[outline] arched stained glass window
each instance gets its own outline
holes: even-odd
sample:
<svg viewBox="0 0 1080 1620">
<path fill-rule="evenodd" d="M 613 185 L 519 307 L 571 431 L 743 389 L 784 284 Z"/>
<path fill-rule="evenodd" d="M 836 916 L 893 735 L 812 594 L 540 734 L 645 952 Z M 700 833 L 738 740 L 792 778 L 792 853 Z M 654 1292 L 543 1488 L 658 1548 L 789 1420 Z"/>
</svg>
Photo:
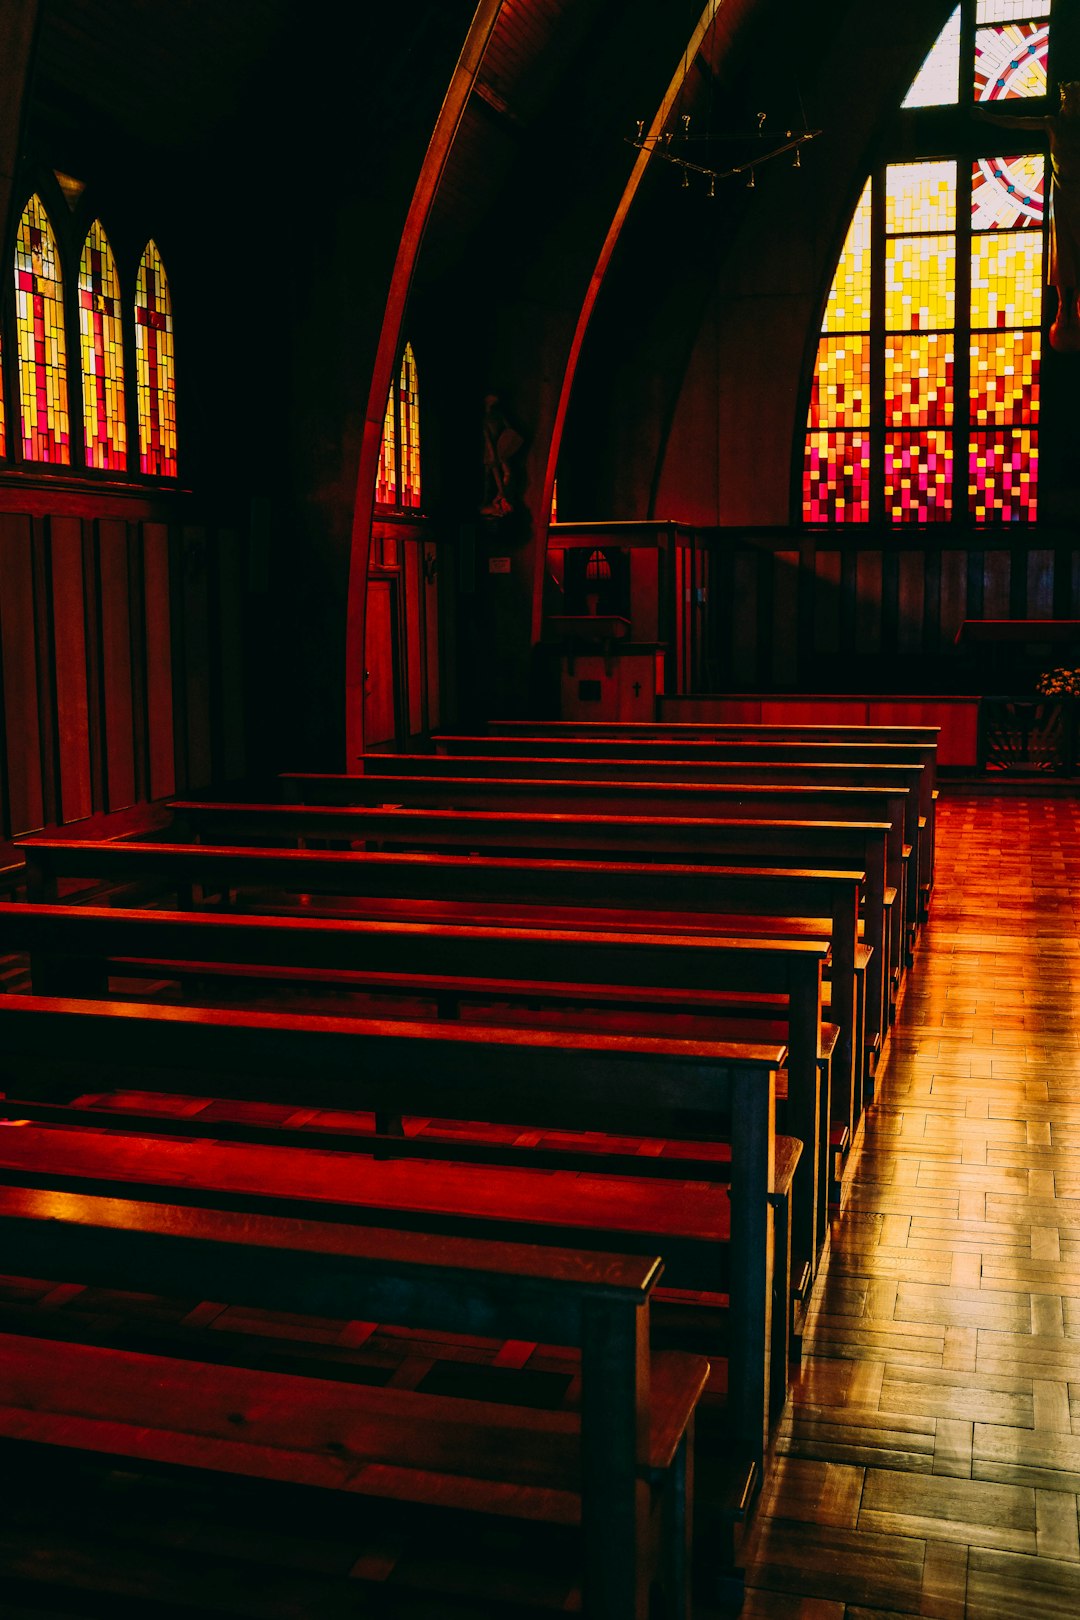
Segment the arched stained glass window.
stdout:
<svg viewBox="0 0 1080 1620">
<path fill-rule="evenodd" d="M 419 389 L 415 357 L 411 344 L 406 343 L 397 380 L 390 388 L 385 413 L 375 500 L 380 504 L 408 510 L 419 510 L 421 503 Z"/>
<path fill-rule="evenodd" d="M 1041 152 L 1022 151 L 1031 134 L 997 129 L 984 133 L 985 154 L 974 161 L 942 157 L 888 164 L 868 181 L 857 206 L 826 304 L 811 389 L 803 465 L 803 521 L 830 524 L 881 521 L 894 525 L 1031 521 L 1037 516 L 1039 391 L 1045 250 L 1044 159 Z M 966 47 L 960 7 L 951 15 L 903 101 L 910 108 L 1045 96 L 1049 42 L 1049 0 L 977 0 Z M 972 74 L 962 91 L 961 71 Z"/>
<path fill-rule="evenodd" d="M 121 298 L 114 257 L 99 220 L 91 225 L 81 256 L 79 275 L 79 310 L 84 442 L 87 466 L 104 469 L 126 469 L 127 452 Z"/>
<path fill-rule="evenodd" d="M 177 476 L 177 452 L 173 323 L 170 294 L 166 274 L 156 245 L 151 240 L 144 251 L 138 273 L 135 304 L 136 369 L 139 427 L 139 464 L 141 472 L 172 477 Z"/>
<path fill-rule="evenodd" d="M 28 201 L 19 225 L 15 255 L 16 321 L 18 343 L 21 446 L 24 459 L 62 464 L 70 463 L 70 434 L 62 278 L 57 248 L 49 218 L 37 194 Z"/>
</svg>

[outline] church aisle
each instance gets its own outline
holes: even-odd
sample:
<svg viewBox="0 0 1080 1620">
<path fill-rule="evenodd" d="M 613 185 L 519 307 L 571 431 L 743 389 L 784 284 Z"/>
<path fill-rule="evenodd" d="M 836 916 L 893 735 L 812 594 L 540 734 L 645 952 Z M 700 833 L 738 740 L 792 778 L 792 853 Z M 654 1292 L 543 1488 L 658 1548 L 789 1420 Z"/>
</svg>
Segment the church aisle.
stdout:
<svg viewBox="0 0 1080 1620">
<path fill-rule="evenodd" d="M 1073 799 L 957 797 L 940 802 L 935 900 L 895 1028 L 879 1100 L 870 1111 L 843 1221 L 838 1229 L 771 1484 L 750 1537 L 744 1620 L 861 1620 L 901 1614 L 940 1620 L 1062 1620 L 1080 1613 L 1080 909 L 1080 805 Z"/>
</svg>

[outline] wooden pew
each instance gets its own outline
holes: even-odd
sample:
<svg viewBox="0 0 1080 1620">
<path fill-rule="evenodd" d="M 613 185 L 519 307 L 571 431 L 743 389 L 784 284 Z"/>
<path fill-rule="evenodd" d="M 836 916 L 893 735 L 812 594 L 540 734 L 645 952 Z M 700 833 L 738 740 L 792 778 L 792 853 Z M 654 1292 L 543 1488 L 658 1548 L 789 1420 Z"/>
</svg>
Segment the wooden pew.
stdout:
<svg viewBox="0 0 1080 1620">
<path fill-rule="evenodd" d="M 927 847 L 924 878 L 932 886 L 937 750 L 935 741 L 883 741 L 873 728 L 839 728 L 864 732 L 863 736 L 832 739 L 786 735 L 783 727 L 747 726 L 734 728 L 739 736 L 693 737 L 642 737 L 628 728 L 613 727 L 613 737 L 572 737 L 573 724 L 568 722 L 566 730 L 554 735 L 548 732 L 527 737 L 489 733 L 478 736 L 439 735 L 431 740 L 436 752 L 450 756 L 555 757 L 600 760 L 646 759 L 658 762 L 677 760 L 723 761 L 760 759 L 764 762 L 841 763 L 903 763 L 925 767 L 920 789 L 920 816 L 925 824 L 924 836 Z"/>
<path fill-rule="evenodd" d="M 304 841 L 362 843 L 379 848 L 478 852 L 493 855 L 507 850 L 559 859 L 586 855 L 596 860 L 785 867 L 796 869 L 857 869 L 865 873 L 864 938 L 873 951 L 867 963 L 865 1023 L 868 1065 L 881 1048 L 887 1026 L 885 965 L 889 940 L 886 900 L 886 849 L 891 823 L 851 824 L 802 819 L 764 822 L 741 819 L 559 814 L 519 811 L 465 811 L 312 806 L 238 805 L 175 801 L 174 808 L 180 829 L 211 843 L 297 844 Z"/>
<path fill-rule="evenodd" d="M 419 1184 L 429 1226 L 440 1212 L 422 1187 L 433 1160 L 531 1166 L 547 1171 L 581 1170 L 581 1153 L 528 1139 L 474 1151 L 462 1139 L 402 1136 L 405 1115 L 492 1121 L 558 1132 L 605 1131 L 650 1142 L 679 1136 L 688 1151 L 663 1160 L 625 1148 L 608 1162 L 623 1190 L 608 1211 L 593 1193 L 576 1201 L 572 1183 L 532 1196 L 535 1213 L 550 1204 L 547 1241 L 563 1241 L 556 1226 L 582 1223 L 591 1201 L 608 1245 L 641 1237 L 641 1220 L 678 1228 L 677 1212 L 664 1213 L 665 1192 L 639 1191 L 642 1174 L 674 1183 L 692 1176 L 718 1185 L 700 1197 L 671 1187 L 691 1216 L 672 1271 L 672 1286 L 694 1284 L 730 1294 L 729 1363 L 730 1429 L 740 1454 L 763 1467 L 771 1344 L 779 1348 L 779 1366 L 772 1367 L 772 1406 L 787 1374 L 785 1311 L 771 1331 L 771 1234 L 768 1201 L 784 1210 L 798 1150 L 774 1137 L 774 1088 L 785 1049 L 446 1024 L 400 1024 L 362 1019 L 7 995 L 0 999 L 0 1068 L 8 1118 L 36 1118 L 66 1129 L 80 1120 L 103 1129 L 163 1132 L 160 1119 L 124 1119 L 59 1103 L 40 1103 L 40 1097 L 78 1097 L 100 1081 L 117 1088 L 289 1103 L 313 1110 L 371 1110 L 377 1121 L 374 1136 L 330 1128 L 301 1131 L 174 1121 L 172 1131 L 306 1151 L 315 1145 L 378 1157 L 393 1166 L 424 1159 Z M 492 1189 L 477 1204 L 459 1170 L 448 1220 L 491 1218 Z M 330 1166 L 324 1186 L 365 1186 L 372 1208 L 379 1165 Z M 0 1158 L 9 1174 L 24 1149 L 24 1132 L 0 1132 Z M 726 1160 L 692 1158 L 694 1139 L 730 1144 Z M 405 1216 L 410 1185 L 398 1173 L 396 1211 Z M 288 1163 L 264 1178 L 270 1187 L 288 1187 Z M 43 1166 L 62 1174 L 61 1147 L 51 1147 Z M 790 1239 L 785 1223 L 776 1230 L 782 1252 Z M 504 1218 L 515 1231 L 511 1203 Z"/>
<path fill-rule="evenodd" d="M 514 777 L 535 780 L 690 782 L 760 785 L 890 787 L 906 793 L 903 842 L 916 851 L 907 898 L 908 945 L 913 944 L 920 918 L 919 891 L 925 886 L 931 862 L 929 831 L 920 812 L 924 765 L 742 760 L 700 762 L 676 760 L 611 760 L 514 757 L 512 763 L 502 756 L 474 756 L 374 753 L 361 759 L 359 774 L 365 777 Z M 284 802 L 338 804 L 364 802 L 350 796 L 356 776 L 284 772 L 279 779 Z"/>
<path fill-rule="evenodd" d="M 595 988 L 602 998 L 610 986 L 690 990 L 776 993 L 787 1000 L 789 1062 L 788 1133 L 807 1145 L 793 1187 L 793 1259 L 798 1271 L 809 1262 L 812 1275 L 826 1235 L 829 1156 L 827 1099 L 822 1098 L 818 1063 L 821 1017 L 821 970 L 829 949 L 818 941 L 717 938 L 713 935 L 631 934 L 284 917 L 253 917 L 216 913 L 182 913 L 26 904 L 0 906 L 0 949 L 28 951 L 35 991 L 44 994 L 101 995 L 107 991 L 109 967 L 160 974 L 173 963 L 211 972 L 215 964 L 247 964 L 251 969 L 422 974 L 453 981 L 463 976 L 543 989 L 568 983 Z"/>
<path fill-rule="evenodd" d="M 444 903 L 483 905 L 488 921 L 524 920 L 541 912 L 554 927 L 660 928 L 682 932 L 707 924 L 723 933 L 746 933 L 750 918 L 815 918 L 832 944 L 830 1015 L 841 1031 L 831 1086 L 834 1121 L 843 1123 L 852 1142 L 862 1110 L 865 983 L 856 929 L 861 872 L 791 871 L 782 868 L 664 867 L 643 864 L 562 862 L 309 850 L 264 850 L 136 842 L 29 838 L 19 844 L 26 861 L 27 898 L 36 903 L 57 903 L 62 884 L 83 878 L 119 886 L 120 891 L 174 895 L 186 909 L 194 894 L 231 896 L 257 910 L 288 897 L 330 896 L 349 902 L 348 915 L 377 915 L 376 902 L 392 901 L 399 916 L 405 901 L 421 901 L 435 917 Z M 638 912 L 647 912 L 644 924 L 634 920 Z"/>
<path fill-rule="evenodd" d="M 695 1357 L 649 1354 L 649 1300 L 661 1268 L 657 1259 L 487 1242 L 165 1203 L 28 1188 L 0 1189 L 0 1236 L 27 1274 L 155 1293 L 170 1292 L 282 1310 L 530 1338 L 579 1347 L 582 1371 L 580 1420 L 394 1390 L 216 1366 L 16 1335 L 0 1336 L 0 1434 L 20 1444 L 102 1456 L 128 1466 L 189 1468 L 422 1502 L 449 1500 L 483 1510 L 581 1522 L 583 1613 L 608 1620 L 647 1620 L 651 1588 L 663 1574 L 650 1552 L 652 1504 L 658 1481 L 675 1530 L 666 1536 L 666 1615 L 690 1616 L 681 1503 L 689 1496 L 688 1439 L 707 1364 Z"/>
</svg>

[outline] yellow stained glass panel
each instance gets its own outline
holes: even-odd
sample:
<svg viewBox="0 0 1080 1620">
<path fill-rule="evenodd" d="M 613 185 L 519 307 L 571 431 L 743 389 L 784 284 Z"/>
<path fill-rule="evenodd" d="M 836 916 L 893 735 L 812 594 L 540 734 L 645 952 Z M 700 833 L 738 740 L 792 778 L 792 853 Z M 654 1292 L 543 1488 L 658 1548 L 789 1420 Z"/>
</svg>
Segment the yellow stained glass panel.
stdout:
<svg viewBox="0 0 1080 1620">
<path fill-rule="evenodd" d="M 91 225 L 81 256 L 79 275 L 79 313 L 85 455 L 87 466 L 105 469 L 126 467 L 126 428 L 121 296 L 114 257 L 99 220 Z"/>
<path fill-rule="evenodd" d="M 62 278 L 56 244 L 49 218 L 36 194 L 28 202 L 19 224 L 15 258 L 16 318 L 18 349 L 22 455 L 26 460 L 70 464 L 70 432 Z"/>
<path fill-rule="evenodd" d="M 866 330 L 870 326 L 871 266 L 871 184 L 868 180 L 855 210 L 840 257 L 829 295 L 822 327 L 824 333 Z"/>
<path fill-rule="evenodd" d="M 920 331 L 951 328 L 954 323 L 955 291 L 955 240 L 953 236 L 938 235 L 909 238 L 893 238 L 885 243 L 886 328 L 891 331 Z"/>
<path fill-rule="evenodd" d="M 395 388 L 392 384 L 388 394 L 383 427 L 376 491 L 376 501 L 382 504 L 394 505 L 397 499 L 397 462 L 396 403 Z"/>
<path fill-rule="evenodd" d="M 913 336 L 899 335 L 887 337 L 885 341 L 885 418 L 887 426 L 908 428 L 951 425 L 953 418 L 954 339 L 952 333 L 927 333 Z"/>
<path fill-rule="evenodd" d="M 1006 331 L 976 334 L 972 337 L 970 355 L 970 416 L 972 424 L 979 427 L 1037 422 L 1040 402 L 1039 376 L 1041 356 L 1041 333 L 1037 331 Z"/>
<path fill-rule="evenodd" d="M 971 276 L 971 327 L 976 328 L 1003 328 L 1040 325 L 1041 318 L 1043 262 L 1041 231 L 1003 232 L 973 234 Z"/>
<path fill-rule="evenodd" d="M 916 232 L 943 232 L 955 229 L 957 164 L 954 159 L 888 166 L 886 177 L 885 215 L 887 235 L 895 235 Z"/>
<path fill-rule="evenodd" d="M 870 339 L 865 333 L 846 336 L 821 338 L 813 381 L 808 425 L 811 429 L 823 427 L 848 428 L 869 425 Z"/>
<path fill-rule="evenodd" d="M 400 478 L 402 506 L 417 510 L 421 504 L 419 396 L 417 370 L 412 345 L 407 343 L 403 355 L 399 382 L 401 433 Z"/>
<path fill-rule="evenodd" d="M 140 468 L 145 473 L 167 476 L 177 476 L 176 394 L 173 324 L 170 292 L 163 264 L 155 243 L 151 241 L 145 250 L 139 268 L 136 286 L 136 374 L 139 421 Z"/>
</svg>

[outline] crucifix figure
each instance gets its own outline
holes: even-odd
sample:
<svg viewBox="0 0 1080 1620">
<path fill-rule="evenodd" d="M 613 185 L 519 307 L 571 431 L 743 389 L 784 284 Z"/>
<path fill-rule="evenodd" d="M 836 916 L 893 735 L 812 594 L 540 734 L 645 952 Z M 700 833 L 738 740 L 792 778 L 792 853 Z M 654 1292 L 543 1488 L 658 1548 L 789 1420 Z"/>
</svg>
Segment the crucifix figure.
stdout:
<svg viewBox="0 0 1080 1620">
<path fill-rule="evenodd" d="M 975 107 L 976 116 L 1003 127 L 1045 133 L 1049 142 L 1051 174 L 1050 203 L 1050 247 L 1047 282 L 1058 290 L 1058 310 L 1049 334 L 1051 346 L 1061 352 L 1080 352 L 1080 321 L 1077 304 L 1080 287 L 1080 80 L 1061 84 L 1058 113 L 1034 116 L 1015 116 L 990 112 L 982 102 Z"/>
</svg>

